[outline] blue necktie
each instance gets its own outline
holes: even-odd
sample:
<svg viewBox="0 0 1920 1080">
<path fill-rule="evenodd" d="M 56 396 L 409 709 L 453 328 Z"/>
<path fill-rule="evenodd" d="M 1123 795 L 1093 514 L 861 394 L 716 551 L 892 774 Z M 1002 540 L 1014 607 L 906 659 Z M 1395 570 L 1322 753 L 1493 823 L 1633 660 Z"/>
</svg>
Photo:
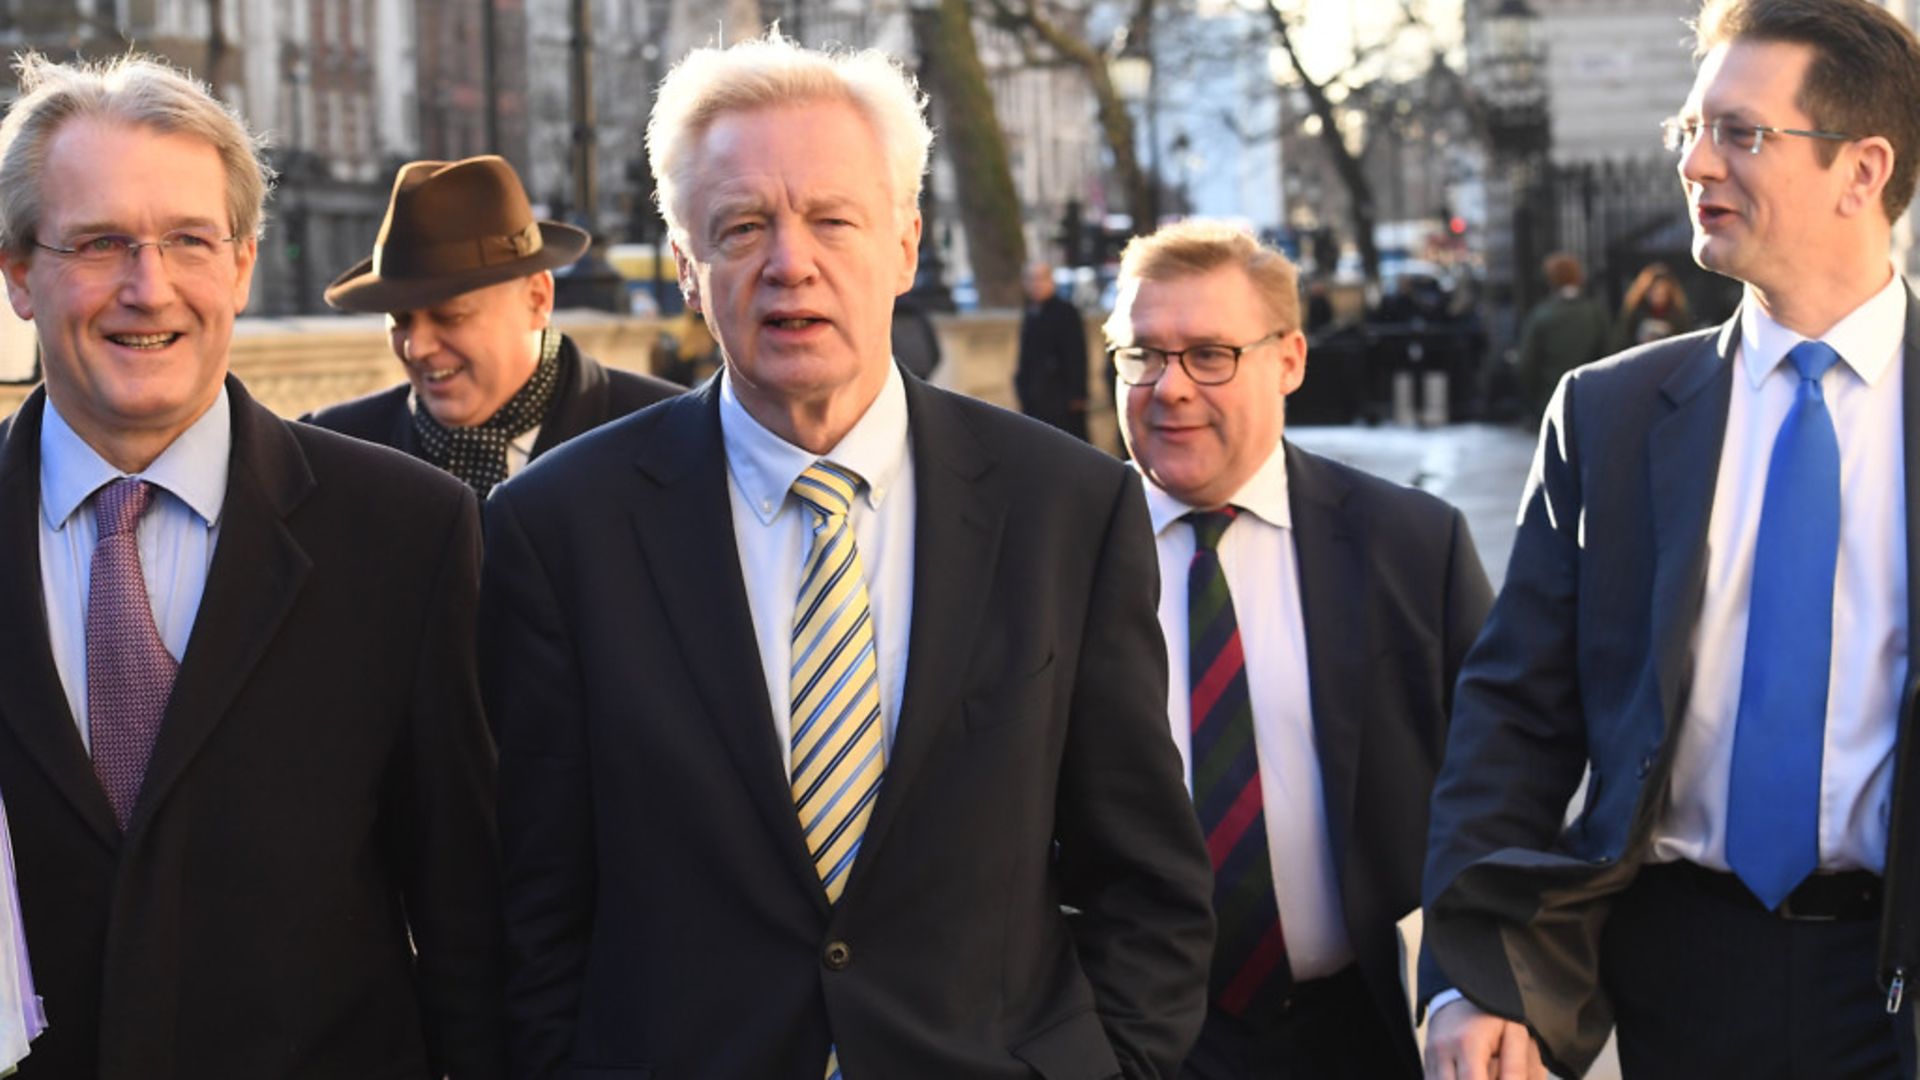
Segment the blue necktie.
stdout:
<svg viewBox="0 0 1920 1080">
<path fill-rule="evenodd" d="M 1834 581 L 1840 529 L 1840 456 L 1834 426 L 1820 389 L 1819 378 L 1840 359 L 1830 346 L 1809 340 L 1787 354 L 1801 377 L 1794 402 L 1782 423 L 1772 451 L 1754 557 L 1747 638 L 1728 793 L 1726 852 L 1729 866 L 1769 910 L 1775 909 L 1817 867 L 1819 797 L 1832 639 Z"/>
</svg>

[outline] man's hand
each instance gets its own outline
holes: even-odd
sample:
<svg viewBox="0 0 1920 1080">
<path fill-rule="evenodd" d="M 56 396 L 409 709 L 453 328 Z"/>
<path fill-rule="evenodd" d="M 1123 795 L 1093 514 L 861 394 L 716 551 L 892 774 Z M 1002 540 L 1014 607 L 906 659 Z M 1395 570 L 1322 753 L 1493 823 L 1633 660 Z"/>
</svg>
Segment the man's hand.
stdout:
<svg viewBox="0 0 1920 1080">
<path fill-rule="evenodd" d="M 1452 1001 L 1430 1015 L 1425 1052 L 1425 1080 L 1545 1080 L 1546 1074 L 1538 1049 L 1524 1025 L 1485 1013 L 1465 999 Z"/>
</svg>

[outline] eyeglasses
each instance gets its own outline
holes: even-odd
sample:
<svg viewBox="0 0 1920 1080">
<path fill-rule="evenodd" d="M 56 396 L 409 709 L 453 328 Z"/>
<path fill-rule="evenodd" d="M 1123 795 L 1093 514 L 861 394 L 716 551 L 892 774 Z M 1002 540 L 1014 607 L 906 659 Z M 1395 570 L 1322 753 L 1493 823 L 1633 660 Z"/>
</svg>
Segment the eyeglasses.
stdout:
<svg viewBox="0 0 1920 1080">
<path fill-rule="evenodd" d="M 1131 386 L 1150 386 L 1160 381 L 1170 364 L 1178 361 L 1191 381 L 1198 385 L 1221 385 L 1234 379 L 1242 353 L 1281 337 L 1289 331 L 1276 330 L 1252 342 L 1239 346 L 1204 344 L 1181 350 L 1165 350 L 1143 346 L 1118 346 L 1108 348 L 1107 354 L 1121 380 Z"/>
<path fill-rule="evenodd" d="M 1670 152 L 1683 153 L 1695 144 L 1703 127 L 1709 132 L 1716 149 L 1728 146 L 1754 154 L 1758 153 L 1767 134 L 1798 136 L 1833 141 L 1851 141 L 1855 136 L 1837 132 L 1797 129 L 1743 123 L 1725 118 L 1718 118 L 1704 125 L 1698 120 L 1673 117 L 1661 122 L 1663 146 Z"/>
<path fill-rule="evenodd" d="M 168 269 L 177 272 L 199 272 L 213 265 L 223 245 L 235 241 L 237 236 L 219 236 L 211 230 L 190 228 L 168 231 L 159 240 L 140 241 L 128 236 L 116 234 L 82 234 L 67 238 L 65 246 L 34 242 L 35 247 L 66 258 L 90 272 L 107 272 L 124 269 L 137 263 L 141 250 L 150 247 L 155 249 Z"/>
</svg>

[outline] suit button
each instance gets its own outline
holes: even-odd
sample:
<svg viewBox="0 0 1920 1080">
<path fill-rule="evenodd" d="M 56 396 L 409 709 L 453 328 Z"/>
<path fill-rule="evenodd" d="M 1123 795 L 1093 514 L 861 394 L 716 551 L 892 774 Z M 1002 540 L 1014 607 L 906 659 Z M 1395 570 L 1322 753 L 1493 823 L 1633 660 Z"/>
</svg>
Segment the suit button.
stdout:
<svg viewBox="0 0 1920 1080">
<path fill-rule="evenodd" d="M 1638 766 L 1637 773 L 1637 778 L 1641 780 L 1645 780 L 1652 770 L 1654 763 L 1654 758 L 1650 755 L 1642 758 Z"/>
<path fill-rule="evenodd" d="M 823 952 L 823 962 L 829 970 L 838 971 L 845 970 L 851 963 L 851 947 L 843 941 L 836 940 L 827 944 Z"/>
</svg>

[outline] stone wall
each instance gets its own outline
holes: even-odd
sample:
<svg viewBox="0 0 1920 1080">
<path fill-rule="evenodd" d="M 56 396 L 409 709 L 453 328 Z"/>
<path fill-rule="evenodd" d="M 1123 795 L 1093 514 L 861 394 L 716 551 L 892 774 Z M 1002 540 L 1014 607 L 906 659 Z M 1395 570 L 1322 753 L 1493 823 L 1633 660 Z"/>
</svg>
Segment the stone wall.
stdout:
<svg viewBox="0 0 1920 1080">
<path fill-rule="evenodd" d="M 242 319 L 236 328 L 230 364 L 254 396 L 281 415 L 294 416 L 394 384 L 401 378 L 397 363 L 388 349 L 383 319 L 375 316 L 324 316 L 308 318 Z M 931 381 L 938 385 L 1008 408 L 1016 406 L 1012 387 L 1018 318 L 1008 313 L 935 317 L 944 359 Z M 659 327 L 654 320 L 562 311 L 555 320 L 586 351 L 608 365 L 644 371 Z M 1088 427 L 1097 444 L 1112 450 L 1118 444 L 1097 325 L 1089 322 L 1089 371 L 1094 403 Z M 0 417 L 10 413 L 32 387 L 0 383 Z"/>
</svg>

